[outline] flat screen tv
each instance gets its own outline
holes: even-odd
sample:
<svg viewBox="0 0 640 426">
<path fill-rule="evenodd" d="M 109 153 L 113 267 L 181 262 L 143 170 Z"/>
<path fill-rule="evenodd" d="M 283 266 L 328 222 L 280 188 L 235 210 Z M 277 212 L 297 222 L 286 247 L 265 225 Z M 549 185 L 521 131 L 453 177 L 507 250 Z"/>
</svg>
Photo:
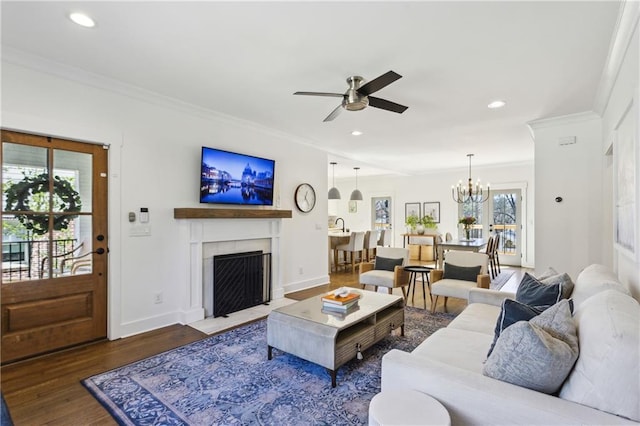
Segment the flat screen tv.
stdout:
<svg viewBox="0 0 640 426">
<path fill-rule="evenodd" d="M 273 205 L 273 193 L 275 161 L 268 159 L 212 148 L 202 147 L 201 162 L 200 203 L 254 205 Z"/>
</svg>

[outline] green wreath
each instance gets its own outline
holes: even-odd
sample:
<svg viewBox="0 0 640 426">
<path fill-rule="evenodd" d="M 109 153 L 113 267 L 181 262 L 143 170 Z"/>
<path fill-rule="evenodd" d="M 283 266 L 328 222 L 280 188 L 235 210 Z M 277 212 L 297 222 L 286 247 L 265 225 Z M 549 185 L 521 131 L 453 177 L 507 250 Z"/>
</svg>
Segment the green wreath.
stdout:
<svg viewBox="0 0 640 426">
<path fill-rule="evenodd" d="M 29 201 L 36 193 L 49 193 L 49 176 L 46 172 L 38 175 L 30 177 L 26 176 L 21 181 L 9 184 L 5 192 L 6 196 L 6 211 L 28 212 L 32 211 L 29 205 Z M 54 176 L 53 187 L 54 195 L 58 197 L 59 201 L 58 211 L 66 213 L 69 212 L 79 212 L 81 209 L 81 200 L 79 194 L 68 180 L 61 179 L 59 176 Z M 49 230 L 49 216 L 44 214 L 16 214 L 15 216 L 24 227 L 37 235 L 41 235 L 46 234 Z M 54 215 L 54 230 L 63 230 L 67 229 L 71 221 L 77 217 L 77 215 Z"/>
</svg>

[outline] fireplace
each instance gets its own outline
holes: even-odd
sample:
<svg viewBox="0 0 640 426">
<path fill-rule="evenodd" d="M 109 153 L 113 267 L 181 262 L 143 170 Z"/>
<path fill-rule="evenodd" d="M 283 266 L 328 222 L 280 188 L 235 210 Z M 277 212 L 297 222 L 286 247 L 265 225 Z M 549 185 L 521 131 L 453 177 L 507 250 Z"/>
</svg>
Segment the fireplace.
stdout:
<svg viewBox="0 0 640 426">
<path fill-rule="evenodd" d="M 228 314 L 262 304 L 267 304 L 271 299 L 271 254 L 260 251 L 247 252 L 218 255 L 213 257 L 213 283 L 212 299 L 214 317 L 224 316 Z"/>
<path fill-rule="evenodd" d="M 223 217 L 212 219 L 197 217 L 180 217 L 187 220 L 180 221 L 181 239 L 187 246 L 185 252 L 189 266 L 188 276 L 189 282 L 185 289 L 181 317 L 181 322 L 188 324 L 214 315 L 213 274 L 214 257 L 221 255 L 260 251 L 264 254 L 270 254 L 271 262 L 270 275 L 271 285 L 269 299 L 273 301 L 284 298 L 284 291 L 282 283 L 282 260 L 280 243 L 281 237 L 282 217 L 254 217 L 257 213 L 251 211 L 254 216 L 241 218 Z M 222 211 L 227 213 L 227 209 L 204 209 L 205 213 Z M 265 210 L 268 214 L 281 212 Z M 203 209 L 194 209 L 198 213 Z"/>
</svg>

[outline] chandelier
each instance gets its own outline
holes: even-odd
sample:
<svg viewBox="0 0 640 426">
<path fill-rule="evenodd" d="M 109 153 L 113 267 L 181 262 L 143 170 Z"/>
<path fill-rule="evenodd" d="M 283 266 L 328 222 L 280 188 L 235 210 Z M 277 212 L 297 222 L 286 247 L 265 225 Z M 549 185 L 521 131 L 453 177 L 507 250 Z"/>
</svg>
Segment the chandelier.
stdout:
<svg viewBox="0 0 640 426">
<path fill-rule="evenodd" d="M 454 201 L 461 204 L 469 202 L 478 203 L 483 203 L 489 198 L 490 192 L 490 187 L 487 183 L 486 194 L 483 190 L 482 185 L 480 185 L 480 180 L 478 179 L 475 185 L 473 185 L 471 175 L 471 158 L 475 154 L 466 154 L 469 159 L 469 176 L 467 186 L 463 185 L 462 181 L 458 182 L 457 186 L 452 186 L 452 196 Z"/>
</svg>

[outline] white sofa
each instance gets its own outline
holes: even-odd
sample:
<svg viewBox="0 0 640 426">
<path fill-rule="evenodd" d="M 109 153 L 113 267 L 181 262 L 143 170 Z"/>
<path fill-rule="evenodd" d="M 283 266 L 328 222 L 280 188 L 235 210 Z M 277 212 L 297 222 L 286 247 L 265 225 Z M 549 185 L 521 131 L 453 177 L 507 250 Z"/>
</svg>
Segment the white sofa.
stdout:
<svg viewBox="0 0 640 426">
<path fill-rule="evenodd" d="M 514 298 L 515 294 L 483 289 L 473 289 L 469 296 L 469 306 L 445 328 L 438 330 L 410 353 L 394 349 L 384 356 L 382 362 L 382 392 L 400 392 L 404 389 L 411 389 L 426 393 L 437 399 L 448 410 L 454 425 L 473 424 L 509 425 L 556 424 L 608 425 L 615 424 L 640 424 L 640 305 L 609 269 L 601 265 L 592 265 L 584 269 L 576 280 L 572 296 L 580 350 L 578 359 L 557 395 L 549 395 L 488 377 L 482 374 L 483 365 L 494 336 L 494 330 L 504 297 Z"/>
</svg>

